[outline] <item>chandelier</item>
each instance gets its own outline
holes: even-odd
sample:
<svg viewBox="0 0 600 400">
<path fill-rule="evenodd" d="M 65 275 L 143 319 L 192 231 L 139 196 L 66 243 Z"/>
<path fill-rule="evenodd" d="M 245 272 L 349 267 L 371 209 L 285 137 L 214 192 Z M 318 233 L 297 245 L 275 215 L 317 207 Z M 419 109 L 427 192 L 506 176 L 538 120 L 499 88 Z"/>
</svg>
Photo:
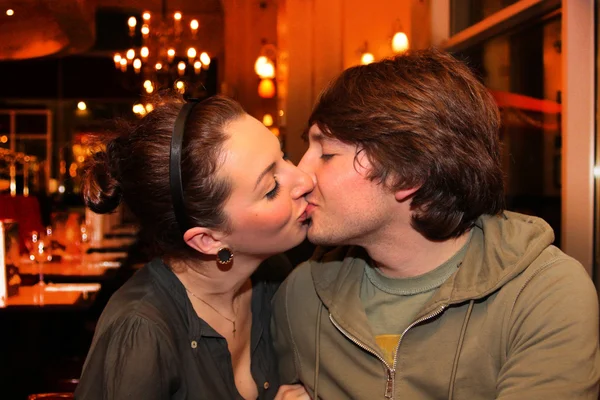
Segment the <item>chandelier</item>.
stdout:
<svg viewBox="0 0 600 400">
<path fill-rule="evenodd" d="M 141 46 L 129 48 L 124 54 L 118 53 L 114 54 L 115 67 L 125 73 L 129 73 L 133 70 L 134 74 L 140 75 L 143 86 L 142 94 L 150 94 L 159 89 L 172 88 L 183 94 L 193 95 L 195 97 L 203 97 L 202 92 L 207 90 L 202 83 L 206 80 L 207 70 L 211 62 L 210 56 L 193 45 L 197 40 L 199 24 L 198 20 L 194 19 L 187 21 L 179 11 L 168 14 L 166 0 L 162 0 L 162 11 L 160 15 L 153 15 L 147 11 L 143 12 L 141 21 L 132 15 L 128 20 L 129 34 L 133 42 L 140 24 Z"/>
</svg>

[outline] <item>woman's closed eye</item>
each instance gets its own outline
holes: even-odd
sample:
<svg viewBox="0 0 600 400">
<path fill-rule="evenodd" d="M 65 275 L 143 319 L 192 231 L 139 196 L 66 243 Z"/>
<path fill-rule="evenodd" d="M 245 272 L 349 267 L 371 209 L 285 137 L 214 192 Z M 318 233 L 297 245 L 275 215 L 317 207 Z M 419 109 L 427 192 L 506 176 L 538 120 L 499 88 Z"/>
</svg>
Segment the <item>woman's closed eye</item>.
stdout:
<svg viewBox="0 0 600 400">
<path fill-rule="evenodd" d="M 268 200 L 272 200 L 276 198 L 280 191 L 280 186 L 276 179 L 275 180 L 275 184 L 272 190 L 267 193 L 266 196 L 266 197 Z"/>
<path fill-rule="evenodd" d="M 327 161 L 331 159 L 335 154 L 323 154 L 319 157 L 324 161 Z"/>
</svg>

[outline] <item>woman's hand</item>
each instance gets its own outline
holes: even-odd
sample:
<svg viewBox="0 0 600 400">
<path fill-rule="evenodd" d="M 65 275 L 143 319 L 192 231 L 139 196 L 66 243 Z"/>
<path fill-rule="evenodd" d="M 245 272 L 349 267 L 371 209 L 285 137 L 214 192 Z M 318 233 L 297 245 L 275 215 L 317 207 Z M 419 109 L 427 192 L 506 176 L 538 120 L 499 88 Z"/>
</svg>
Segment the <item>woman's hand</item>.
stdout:
<svg viewBox="0 0 600 400">
<path fill-rule="evenodd" d="M 279 389 L 276 395 L 275 400 L 311 400 L 311 398 L 306 390 L 303 385 L 299 384 L 295 384 L 291 385 L 282 385 Z"/>
</svg>

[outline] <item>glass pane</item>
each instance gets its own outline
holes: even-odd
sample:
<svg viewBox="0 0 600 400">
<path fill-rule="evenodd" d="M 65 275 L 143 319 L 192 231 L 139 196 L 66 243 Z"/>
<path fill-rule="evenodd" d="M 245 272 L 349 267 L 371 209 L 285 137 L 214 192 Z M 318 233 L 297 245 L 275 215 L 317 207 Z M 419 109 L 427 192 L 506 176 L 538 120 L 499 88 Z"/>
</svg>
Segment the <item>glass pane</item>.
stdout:
<svg viewBox="0 0 600 400">
<path fill-rule="evenodd" d="M 44 112 L 43 114 L 16 114 L 16 133 L 29 134 L 46 134 L 48 129 L 47 116 Z"/>
<path fill-rule="evenodd" d="M 515 3 L 520 0 L 451 0 L 451 36 L 479 22 L 502 9 Z"/>
<path fill-rule="evenodd" d="M 505 172 L 506 198 L 508 210 L 539 216 L 547 221 L 555 231 L 555 244 L 560 246 L 561 234 L 561 157 L 562 147 L 561 124 L 561 17 L 555 17 L 497 37 L 457 55 L 467 61 L 480 77 L 496 99 L 501 111 L 502 119 L 501 135 L 503 168 Z"/>
<path fill-rule="evenodd" d="M 10 116 L 8 113 L 2 114 L 4 113 L 0 113 L 0 134 L 4 134 L 8 135 L 10 132 Z"/>
</svg>

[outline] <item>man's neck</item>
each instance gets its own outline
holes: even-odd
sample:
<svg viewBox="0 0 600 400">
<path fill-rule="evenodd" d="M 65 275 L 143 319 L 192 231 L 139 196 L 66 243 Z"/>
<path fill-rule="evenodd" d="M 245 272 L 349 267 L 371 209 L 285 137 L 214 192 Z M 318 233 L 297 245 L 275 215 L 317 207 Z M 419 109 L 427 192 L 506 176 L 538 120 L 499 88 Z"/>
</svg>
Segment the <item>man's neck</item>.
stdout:
<svg viewBox="0 0 600 400">
<path fill-rule="evenodd" d="M 413 229 L 407 227 L 407 229 L 386 234 L 384 239 L 364 246 L 380 272 L 389 277 L 400 278 L 419 276 L 431 271 L 441 265 L 459 251 L 469 239 L 470 233 L 465 233 L 459 237 L 439 242 L 430 241 Z"/>
</svg>

